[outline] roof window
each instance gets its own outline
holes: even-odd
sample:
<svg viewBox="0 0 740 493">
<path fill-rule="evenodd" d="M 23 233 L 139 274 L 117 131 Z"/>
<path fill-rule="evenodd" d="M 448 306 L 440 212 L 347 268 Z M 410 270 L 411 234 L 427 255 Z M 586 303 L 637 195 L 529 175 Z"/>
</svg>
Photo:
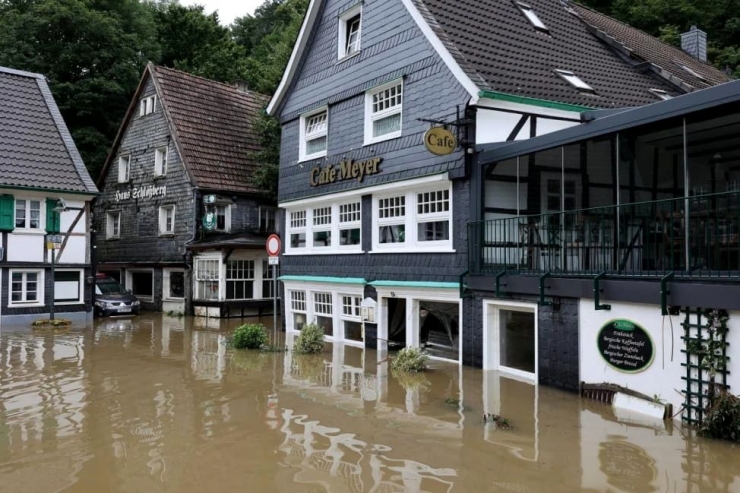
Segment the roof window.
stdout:
<svg viewBox="0 0 740 493">
<path fill-rule="evenodd" d="M 659 89 L 650 89 L 650 92 L 654 95 L 662 100 L 668 100 L 673 98 L 674 97 L 667 92 L 667 91 Z"/>
<path fill-rule="evenodd" d="M 679 66 L 685 71 L 694 77 L 704 82 L 706 82 L 706 78 L 695 71 L 686 65 L 680 62 L 676 61 L 675 63 Z"/>
<path fill-rule="evenodd" d="M 539 18 L 534 10 L 528 5 L 524 3 L 520 2 L 515 2 L 518 7 L 532 25 L 538 30 L 544 32 L 549 33 L 549 29 L 547 27 Z"/>
<path fill-rule="evenodd" d="M 560 70 L 556 69 L 555 72 L 566 81 L 581 92 L 595 93 L 595 90 L 576 75 L 573 72 L 565 70 Z"/>
</svg>

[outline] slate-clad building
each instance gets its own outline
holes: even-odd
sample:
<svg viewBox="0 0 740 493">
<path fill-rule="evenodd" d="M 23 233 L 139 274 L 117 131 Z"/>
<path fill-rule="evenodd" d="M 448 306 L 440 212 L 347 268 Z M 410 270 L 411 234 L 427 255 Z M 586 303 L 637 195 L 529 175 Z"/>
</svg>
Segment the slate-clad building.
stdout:
<svg viewBox="0 0 740 493">
<path fill-rule="evenodd" d="M 90 203 L 98 191 L 88 173 L 65 124 L 43 75 L 0 67 L 0 194 L 0 323 L 24 324 L 49 316 L 53 302 L 55 315 L 79 322 L 91 318 L 92 285 L 90 254 Z M 52 276 L 50 242 L 45 241 L 48 234 L 58 235 L 62 243 L 55 254 L 55 272 Z"/>
<path fill-rule="evenodd" d="M 268 100 L 262 95 L 174 70 L 148 64 L 100 177 L 101 197 L 97 202 L 96 213 L 98 271 L 117 278 L 151 309 L 220 317 L 235 316 L 271 303 L 263 301 L 273 296 L 264 244 L 267 234 L 276 230 L 274 198 L 253 184 L 252 177 L 259 164 L 253 155 L 261 149 L 253 125 Z"/>
<path fill-rule="evenodd" d="M 502 179 L 503 185 L 484 182 L 482 168 L 475 166 L 476 145 L 523 140 L 581 124 L 583 111 L 643 106 L 729 79 L 722 73 L 663 42 L 646 43 L 640 31 L 607 22 L 608 18 L 565 2 L 542 0 L 524 3 L 507 0 L 312 0 L 286 72 L 267 110 L 283 124 L 278 205 L 284 210 L 282 274 L 285 290 L 285 323 L 290 333 L 313 321 L 323 326 L 329 339 L 360 345 L 390 342 L 425 347 L 436 357 L 481 367 L 485 351 L 478 303 L 463 291 L 469 252 L 467 222 L 515 213 L 527 193 L 553 205 L 548 193 L 572 187 L 554 167 L 522 187 L 513 179 Z M 458 142 L 440 156 L 424 147 L 431 127 L 446 127 Z M 566 329 L 556 322 L 550 325 L 553 333 Z M 523 324 L 534 324 L 524 313 Z M 658 66 L 669 58 L 671 66 Z"/>
</svg>

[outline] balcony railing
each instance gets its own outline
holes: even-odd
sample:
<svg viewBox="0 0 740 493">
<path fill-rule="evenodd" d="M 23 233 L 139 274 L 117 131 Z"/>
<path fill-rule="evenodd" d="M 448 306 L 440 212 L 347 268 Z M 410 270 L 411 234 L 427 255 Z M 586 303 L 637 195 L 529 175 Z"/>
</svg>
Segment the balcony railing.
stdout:
<svg viewBox="0 0 740 493">
<path fill-rule="evenodd" d="M 612 275 L 640 277 L 647 276 L 661 276 L 671 272 L 677 277 L 708 278 L 740 278 L 740 191 L 724 193 L 538 215 L 522 216 L 469 223 L 470 274 L 494 274 L 504 271 L 523 274 L 551 273 L 555 275 L 590 276 L 605 273 Z"/>
</svg>

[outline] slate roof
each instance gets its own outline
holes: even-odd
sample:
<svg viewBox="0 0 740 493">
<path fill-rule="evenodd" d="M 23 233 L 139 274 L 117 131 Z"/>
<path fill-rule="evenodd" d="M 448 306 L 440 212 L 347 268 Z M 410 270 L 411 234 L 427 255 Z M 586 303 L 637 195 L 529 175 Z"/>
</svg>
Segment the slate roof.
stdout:
<svg viewBox="0 0 740 493">
<path fill-rule="evenodd" d="M 5 186 L 96 194 L 98 191 L 83 162 L 59 111 L 44 76 L 37 74 L 0 67 L 0 156 L 0 187 Z"/>
<path fill-rule="evenodd" d="M 252 177 L 259 165 L 250 155 L 261 149 L 254 123 L 270 98 L 259 93 L 238 91 L 236 87 L 160 66 L 152 66 L 161 100 L 175 131 L 183 161 L 196 184 L 203 189 L 261 194 L 266 193 L 252 184 Z"/>
<path fill-rule="evenodd" d="M 690 91 L 681 82 L 697 88 L 706 87 L 677 65 L 670 72 L 677 80 L 662 76 L 642 62 L 655 60 L 665 64 L 665 60 L 677 56 L 676 49 L 658 41 L 644 33 L 587 9 L 555 0 L 525 0 L 549 30 L 547 34 L 535 29 L 513 0 L 413 0 L 414 4 L 466 74 L 482 89 L 514 95 L 597 108 L 608 108 L 638 106 L 659 101 L 649 89 L 661 89 L 674 96 Z M 594 89 L 596 95 L 580 92 L 555 73 L 556 69 L 571 71 Z M 644 53 L 643 58 L 631 56 L 629 49 L 615 49 L 615 45 L 596 35 L 592 22 L 612 36 L 621 35 L 623 44 L 634 43 L 638 48 L 627 45 L 637 54 Z M 731 80 L 720 71 L 694 60 L 688 60 L 692 67 L 699 65 L 711 85 Z M 688 55 L 682 55 L 681 60 L 691 59 Z"/>
</svg>

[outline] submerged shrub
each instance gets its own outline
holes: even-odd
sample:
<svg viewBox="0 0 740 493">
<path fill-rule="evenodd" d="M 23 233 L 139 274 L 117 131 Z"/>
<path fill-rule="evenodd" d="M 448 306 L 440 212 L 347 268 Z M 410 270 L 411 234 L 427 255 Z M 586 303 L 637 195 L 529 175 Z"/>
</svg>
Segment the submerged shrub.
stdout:
<svg viewBox="0 0 740 493">
<path fill-rule="evenodd" d="M 229 342 L 231 346 L 238 349 L 258 349 L 268 342 L 268 337 L 264 325 L 260 324 L 249 323 L 236 328 Z"/>
<path fill-rule="evenodd" d="M 305 325 L 296 339 L 294 344 L 293 351 L 299 354 L 312 354 L 322 352 L 324 348 L 324 333 L 323 328 L 314 323 Z"/>
<path fill-rule="evenodd" d="M 428 354 L 419 348 L 411 347 L 406 347 L 400 351 L 396 357 L 391 361 L 391 368 L 396 371 L 409 372 L 420 372 L 425 370 Z"/>
<path fill-rule="evenodd" d="M 740 398 L 723 391 L 716 395 L 713 406 L 708 410 L 700 428 L 700 433 L 703 437 L 730 440 L 740 442 Z"/>
<path fill-rule="evenodd" d="M 406 390 L 415 391 L 428 392 L 431 388 L 432 384 L 423 372 L 407 372 L 409 371 L 391 369 L 391 374 L 396 381 Z"/>
</svg>

